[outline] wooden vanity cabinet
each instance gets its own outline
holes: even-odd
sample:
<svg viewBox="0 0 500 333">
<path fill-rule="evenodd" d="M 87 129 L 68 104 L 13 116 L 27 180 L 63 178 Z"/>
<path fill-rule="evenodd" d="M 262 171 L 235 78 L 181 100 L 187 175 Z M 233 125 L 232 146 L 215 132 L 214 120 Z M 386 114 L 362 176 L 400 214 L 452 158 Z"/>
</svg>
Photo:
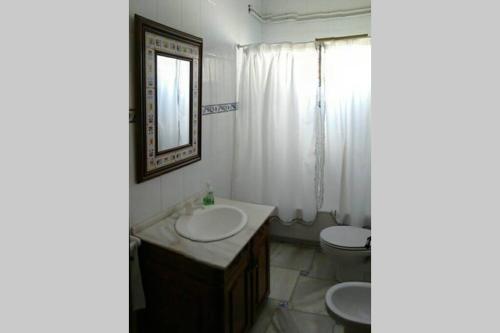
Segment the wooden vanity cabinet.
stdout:
<svg viewBox="0 0 500 333">
<path fill-rule="evenodd" d="M 252 319 L 255 320 L 258 314 L 259 306 L 264 303 L 269 295 L 270 289 L 270 252 L 269 229 L 270 228 L 266 222 L 256 234 L 251 242 L 252 260 L 253 260 L 251 269 L 252 281 L 251 290 L 252 304 Z"/>
<path fill-rule="evenodd" d="M 140 249 L 140 262 L 146 301 L 145 321 L 147 333 L 206 332 L 243 333 L 250 329 L 257 316 L 260 307 L 269 295 L 270 285 L 270 270 L 269 227 L 266 221 L 239 253 L 226 269 L 219 269 L 149 243 L 144 241 Z"/>
</svg>

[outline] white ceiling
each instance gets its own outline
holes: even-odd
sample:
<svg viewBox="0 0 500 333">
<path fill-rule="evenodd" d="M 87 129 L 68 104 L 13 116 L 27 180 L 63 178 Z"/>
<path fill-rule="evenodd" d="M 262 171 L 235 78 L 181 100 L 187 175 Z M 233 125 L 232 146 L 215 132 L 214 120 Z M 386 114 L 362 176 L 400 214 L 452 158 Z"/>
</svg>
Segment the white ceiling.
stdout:
<svg viewBox="0 0 500 333">
<path fill-rule="evenodd" d="M 262 14 L 281 14 L 294 12 L 301 14 L 317 12 L 344 10 L 356 9 L 370 7 L 371 3 L 371 0 L 262 0 Z"/>
</svg>

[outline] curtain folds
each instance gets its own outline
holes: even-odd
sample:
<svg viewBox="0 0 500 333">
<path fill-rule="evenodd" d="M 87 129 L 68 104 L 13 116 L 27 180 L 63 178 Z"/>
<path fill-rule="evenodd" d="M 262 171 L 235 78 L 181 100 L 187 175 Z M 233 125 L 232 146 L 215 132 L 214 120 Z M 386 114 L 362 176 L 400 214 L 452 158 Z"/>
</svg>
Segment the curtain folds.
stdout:
<svg viewBox="0 0 500 333">
<path fill-rule="evenodd" d="M 318 51 L 313 43 L 261 44 L 237 50 L 237 98 L 240 110 L 235 114 L 235 148 L 231 189 L 233 199 L 278 206 L 278 214 L 281 219 L 289 222 L 297 218 L 312 222 L 318 210 L 338 210 L 341 222 L 357 226 L 370 225 L 370 155 L 371 55 L 370 38 L 365 38 L 321 43 L 321 86 L 318 90 Z"/>
<path fill-rule="evenodd" d="M 371 224 L 371 67 L 371 51 L 370 38 L 361 38 L 335 41 L 323 43 L 321 49 L 322 68 L 321 101 L 325 122 L 325 156 L 323 185 L 324 189 L 324 199 L 323 210 L 337 210 L 340 222 L 359 227 Z"/>
</svg>

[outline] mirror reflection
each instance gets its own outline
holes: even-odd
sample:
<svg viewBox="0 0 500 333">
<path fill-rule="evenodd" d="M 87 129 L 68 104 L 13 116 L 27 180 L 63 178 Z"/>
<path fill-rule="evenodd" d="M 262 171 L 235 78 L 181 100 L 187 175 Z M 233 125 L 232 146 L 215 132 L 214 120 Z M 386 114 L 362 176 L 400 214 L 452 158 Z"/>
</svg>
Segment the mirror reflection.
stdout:
<svg viewBox="0 0 500 333">
<path fill-rule="evenodd" d="M 157 151 L 159 152 L 185 145 L 190 144 L 190 111 L 191 61 L 180 59 L 160 54 L 156 54 L 156 61 L 157 101 Z"/>
</svg>

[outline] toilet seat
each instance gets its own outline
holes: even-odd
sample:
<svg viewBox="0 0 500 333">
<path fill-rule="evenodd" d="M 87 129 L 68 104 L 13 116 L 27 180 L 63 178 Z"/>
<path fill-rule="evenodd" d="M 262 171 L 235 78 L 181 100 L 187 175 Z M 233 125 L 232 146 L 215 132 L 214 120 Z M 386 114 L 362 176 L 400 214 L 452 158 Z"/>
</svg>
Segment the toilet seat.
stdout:
<svg viewBox="0 0 500 333">
<path fill-rule="evenodd" d="M 320 241 L 322 245 L 328 247 L 342 250 L 357 251 L 366 251 L 368 250 L 364 247 L 366 243 L 367 238 L 371 236 L 371 230 L 356 227 L 348 226 L 334 226 L 323 229 L 320 234 Z"/>
<path fill-rule="evenodd" d="M 364 247 L 343 247 L 331 245 L 325 242 L 321 242 L 323 248 L 329 248 L 337 250 L 351 251 L 353 252 L 360 251 L 358 252 L 365 251 L 369 251 L 369 249 L 367 249 Z"/>
</svg>

